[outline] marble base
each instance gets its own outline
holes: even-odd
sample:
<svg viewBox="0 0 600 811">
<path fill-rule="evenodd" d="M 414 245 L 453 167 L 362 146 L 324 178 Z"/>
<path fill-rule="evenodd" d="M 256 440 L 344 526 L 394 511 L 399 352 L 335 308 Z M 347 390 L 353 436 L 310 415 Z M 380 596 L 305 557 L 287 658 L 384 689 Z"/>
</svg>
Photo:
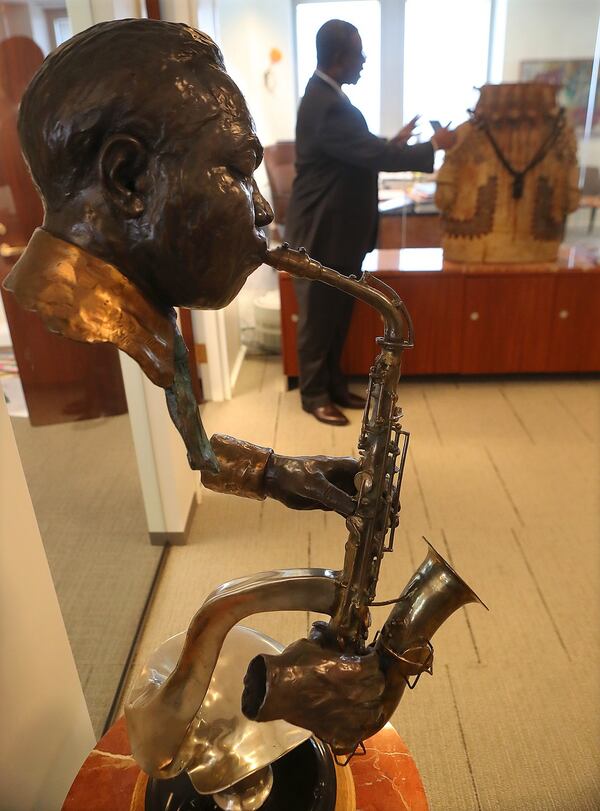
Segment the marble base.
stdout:
<svg viewBox="0 0 600 811">
<path fill-rule="evenodd" d="M 131 755 L 125 722 L 122 717 L 98 743 L 81 768 L 62 807 L 62 811 L 143 811 L 147 777 L 139 768 Z M 366 756 L 352 758 L 350 768 L 355 790 L 357 811 L 395 811 L 408 807 L 413 811 L 429 811 L 424 789 L 415 764 L 403 741 L 391 726 L 387 725 L 383 730 L 365 742 Z"/>
<path fill-rule="evenodd" d="M 404 809 L 412 811 L 428 811 L 429 807 L 423 785 L 415 763 L 405 744 L 393 727 L 389 724 L 376 735 L 365 741 L 366 753 L 365 757 L 354 757 L 350 764 L 354 781 L 357 803 L 357 811 L 400 811 Z"/>
</svg>

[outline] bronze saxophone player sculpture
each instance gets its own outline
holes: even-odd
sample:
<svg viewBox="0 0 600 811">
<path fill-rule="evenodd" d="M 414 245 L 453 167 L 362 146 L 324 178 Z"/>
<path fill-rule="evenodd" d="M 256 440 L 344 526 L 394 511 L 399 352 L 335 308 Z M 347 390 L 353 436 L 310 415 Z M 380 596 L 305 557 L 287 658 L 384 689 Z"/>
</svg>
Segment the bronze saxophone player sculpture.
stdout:
<svg viewBox="0 0 600 811">
<path fill-rule="evenodd" d="M 135 358 L 152 381 L 165 389 L 170 412 L 184 440 L 191 466 L 202 470 L 202 481 L 212 489 L 255 498 L 273 497 L 296 509 L 333 509 L 346 517 L 349 532 L 343 570 L 303 569 L 267 572 L 224 583 L 206 599 L 183 638 L 169 648 L 174 661 L 142 671 L 125 707 L 133 753 L 143 769 L 161 781 L 187 771 L 200 793 L 220 795 L 231 788 L 239 802 L 228 807 L 253 808 L 269 794 L 268 764 L 314 732 L 338 754 L 351 754 L 361 740 L 381 727 L 393 712 L 410 677 L 431 669 L 430 636 L 458 606 L 479 599 L 433 550 L 398 599 L 377 640 L 368 645 L 369 608 L 374 602 L 382 554 L 392 548 L 407 437 L 401 429 L 396 394 L 402 351 L 413 343 L 410 319 L 400 299 L 374 277 L 347 279 L 309 259 L 306 254 L 285 248 L 268 252 L 262 229 L 271 219 L 270 209 L 252 178 L 262 152 L 242 96 L 225 71 L 220 53 L 210 38 L 185 26 L 142 20 L 101 24 L 73 38 L 48 58 L 24 94 L 19 124 L 26 159 L 45 203 L 45 219 L 6 281 L 23 306 L 37 311 L 51 330 L 82 341 L 111 341 Z M 360 459 L 290 458 L 222 434 L 207 440 L 185 371 L 185 347 L 175 325 L 174 306 L 221 307 L 228 303 L 262 260 L 298 275 L 331 283 L 375 306 L 384 316 L 385 330 L 371 375 L 360 445 Z M 330 617 L 329 623 L 316 623 L 308 640 L 300 640 L 286 649 L 233 626 L 252 613 L 284 610 L 314 611 Z M 229 637 L 246 640 L 242 675 L 232 683 L 233 664 L 221 653 Z M 237 717 L 213 718 L 219 694 L 240 695 Z M 241 783 L 255 775 L 247 804 Z M 250 727 L 253 746 L 251 757 L 244 749 Z"/>
</svg>

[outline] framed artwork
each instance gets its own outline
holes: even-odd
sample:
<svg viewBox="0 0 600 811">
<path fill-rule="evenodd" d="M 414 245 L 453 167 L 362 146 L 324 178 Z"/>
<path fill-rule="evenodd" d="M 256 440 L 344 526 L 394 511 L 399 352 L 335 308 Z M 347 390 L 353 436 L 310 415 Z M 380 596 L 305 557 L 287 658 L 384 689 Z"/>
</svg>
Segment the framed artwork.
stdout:
<svg viewBox="0 0 600 811">
<path fill-rule="evenodd" d="M 558 96 L 559 103 L 566 108 L 576 129 L 582 131 L 585 124 L 592 70 L 593 59 L 549 60 L 525 60 L 520 63 L 520 81 L 528 81 L 545 82 L 560 86 L 561 90 Z M 592 126 L 592 133 L 600 136 L 600 94 L 597 86 Z"/>
</svg>

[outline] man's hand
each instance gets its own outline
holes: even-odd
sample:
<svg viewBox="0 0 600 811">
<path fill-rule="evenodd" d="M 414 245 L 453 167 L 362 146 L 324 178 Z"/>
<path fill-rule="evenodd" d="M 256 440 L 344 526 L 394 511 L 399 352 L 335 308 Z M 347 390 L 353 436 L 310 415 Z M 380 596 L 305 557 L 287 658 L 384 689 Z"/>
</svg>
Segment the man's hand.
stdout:
<svg viewBox="0 0 600 811">
<path fill-rule="evenodd" d="M 405 125 L 403 127 L 390 141 L 401 145 L 405 145 L 412 135 L 417 123 L 420 116 L 416 115 L 413 119 Z"/>
<path fill-rule="evenodd" d="M 448 126 L 437 130 L 431 140 L 434 149 L 438 149 L 447 150 L 452 148 L 456 144 L 457 138 L 456 131 L 448 129 Z"/>
<path fill-rule="evenodd" d="M 337 458 L 324 456 L 304 457 L 287 457 L 272 453 L 265 471 L 265 495 L 280 501 L 287 506 L 294 509 L 316 509 L 333 510 L 344 516 L 350 515 L 354 510 L 355 504 L 353 498 L 355 494 L 354 477 L 358 470 L 358 461 L 350 457 Z"/>
</svg>

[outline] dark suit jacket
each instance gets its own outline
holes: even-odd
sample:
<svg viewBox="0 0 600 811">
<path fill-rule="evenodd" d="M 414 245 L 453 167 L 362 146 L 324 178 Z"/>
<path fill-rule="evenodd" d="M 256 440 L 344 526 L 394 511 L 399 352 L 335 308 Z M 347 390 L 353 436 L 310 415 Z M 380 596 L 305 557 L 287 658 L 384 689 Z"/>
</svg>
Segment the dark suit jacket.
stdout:
<svg viewBox="0 0 600 811">
<path fill-rule="evenodd" d="M 310 255 L 322 263 L 347 272 L 358 272 L 365 256 L 376 244 L 378 216 L 378 171 L 409 171 L 432 172 L 434 150 L 430 143 L 407 147 L 391 143 L 370 133 L 363 115 L 350 101 L 317 76 L 312 76 L 308 83 L 298 111 L 296 134 L 296 175 L 286 216 L 285 239 L 294 247 L 304 246 Z"/>
</svg>

